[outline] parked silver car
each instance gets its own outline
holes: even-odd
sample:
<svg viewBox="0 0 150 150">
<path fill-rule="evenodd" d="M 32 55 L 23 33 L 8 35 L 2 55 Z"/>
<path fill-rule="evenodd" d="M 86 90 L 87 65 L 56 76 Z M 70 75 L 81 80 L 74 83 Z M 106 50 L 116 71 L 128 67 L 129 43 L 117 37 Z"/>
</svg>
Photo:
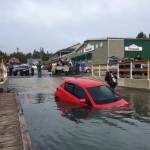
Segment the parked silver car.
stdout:
<svg viewBox="0 0 150 150">
<path fill-rule="evenodd" d="M 23 75 L 28 76 L 32 74 L 32 70 L 30 65 L 26 64 L 22 64 L 20 65 L 14 66 L 13 70 L 13 74 L 14 76 L 18 75 L 25 76 Z"/>
</svg>

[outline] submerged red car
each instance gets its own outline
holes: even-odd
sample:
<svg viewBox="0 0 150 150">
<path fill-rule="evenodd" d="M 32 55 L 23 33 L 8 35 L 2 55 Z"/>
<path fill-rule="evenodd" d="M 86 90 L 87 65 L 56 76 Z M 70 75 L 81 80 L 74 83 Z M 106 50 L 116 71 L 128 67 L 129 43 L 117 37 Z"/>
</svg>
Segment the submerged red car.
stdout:
<svg viewBox="0 0 150 150">
<path fill-rule="evenodd" d="M 61 85 L 56 89 L 55 96 L 56 99 L 62 101 L 79 105 L 84 106 L 90 106 L 94 108 L 114 108 L 125 107 L 129 105 L 127 101 L 126 101 L 117 94 L 113 92 L 103 83 L 92 79 L 84 78 L 67 78 L 69 79 L 65 79 Z"/>
</svg>

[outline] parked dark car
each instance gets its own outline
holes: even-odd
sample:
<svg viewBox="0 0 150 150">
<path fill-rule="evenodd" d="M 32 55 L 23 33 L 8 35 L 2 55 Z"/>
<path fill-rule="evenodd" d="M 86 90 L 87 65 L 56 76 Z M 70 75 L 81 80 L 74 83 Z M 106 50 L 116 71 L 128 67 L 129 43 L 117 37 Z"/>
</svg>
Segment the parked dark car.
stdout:
<svg viewBox="0 0 150 150">
<path fill-rule="evenodd" d="M 27 76 L 31 75 L 31 67 L 27 64 L 23 64 L 21 65 L 15 66 L 13 70 L 13 72 L 14 76 L 18 75 L 25 76 L 23 75 Z"/>
<path fill-rule="evenodd" d="M 119 62 L 121 60 L 119 58 L 115 56 L 110 56 L 112 57 L 108 57 L 107 62 L 109 65 L 115 64 Z"/>
</svg>

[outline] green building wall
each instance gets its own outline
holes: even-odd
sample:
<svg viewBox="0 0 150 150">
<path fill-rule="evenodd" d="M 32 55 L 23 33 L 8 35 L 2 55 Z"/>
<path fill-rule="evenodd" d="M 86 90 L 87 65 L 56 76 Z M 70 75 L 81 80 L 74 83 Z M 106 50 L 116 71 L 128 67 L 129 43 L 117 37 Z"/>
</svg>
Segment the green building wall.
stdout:
<svg viewBox="0 0 150 150">
<path fill-rule="evenodd" d="M 142 58 L 142 59 L 146 60 L 150 59 L 150 40 L 148 39 L 125 39 L 124 42 L 124 53 L 125 57 L 135 58 L 137 54 L 140 54 Z M 134 44 L 143 48 L 143 50 L 138 52 L 139 51 L 125 51 L 125 47 L 128 46 L 132 45 L 133 44 Z"/>
</svg>

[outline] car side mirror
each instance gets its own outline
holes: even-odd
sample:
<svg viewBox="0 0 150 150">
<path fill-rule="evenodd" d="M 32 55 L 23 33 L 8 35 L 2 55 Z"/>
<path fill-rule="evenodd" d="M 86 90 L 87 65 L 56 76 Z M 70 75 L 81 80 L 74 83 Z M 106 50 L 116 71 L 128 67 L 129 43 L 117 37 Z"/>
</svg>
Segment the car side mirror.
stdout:
<svg viewBox="0 0 150 150">
<path fill-rule="evenodd" d="M 82 98 L 80 99 L 80 103 L 85 104 L 86 104 L 86 99 Z"/>
</svg>

